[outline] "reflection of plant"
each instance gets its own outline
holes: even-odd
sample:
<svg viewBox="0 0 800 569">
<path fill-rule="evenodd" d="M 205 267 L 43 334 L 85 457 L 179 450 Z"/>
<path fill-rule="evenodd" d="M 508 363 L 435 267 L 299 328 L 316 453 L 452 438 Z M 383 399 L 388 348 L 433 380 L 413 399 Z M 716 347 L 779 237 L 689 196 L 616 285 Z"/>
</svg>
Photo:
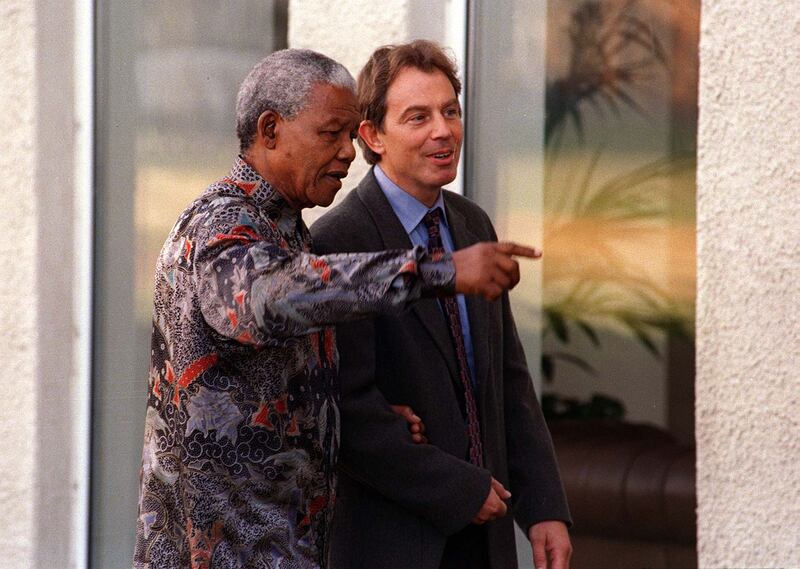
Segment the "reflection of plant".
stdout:
<svg viewBox="0 0 800 569">
<path fill-rule="evenodd" d="M 571 117 L 580 135 L 583 123 L 580 106 L 583 101 L 591 103 L 598 111 L 602 110 L 598 100 L 604 101 L 615 113 L 622 103 L 636 110 L 642 111 L 628 89 L 648 78 L 648 71 L 656 63 L 666 64 L 664 51 L 660 42 L 649 26 L 630 12 L 638 0 L 630 0 L 615 12 L 608 4 L 595 1 L 584 1 L 573 13 L 568 31 L 571 45 L 571 55 L 569 72 L 566 76 L 548 84 L 546 98 L 545 140 L 550 143 L 553 134 Z"/>
<path fill-rule="evenodd" d="M 567 266 L 555 268 L 546 278 L 544 294 L 544 320 L 543 337 L 552 334 L 559 343 L 565 346 L 571 342 L 571 331 L 581 331 L 595 347 L 601 347 L 597 326 L 621 328 L 631 334 L 656 357 L 660 355 L 653 335 L 660 332 L 686 338 L 691 335 L 688 311 L 672 298 L 670 292 L 644 276 L 623 259 L 615 248 L 615 241 L 629 236 L 637 231 L 647 232 L 649 223 L 665 217 L 667 212 L 660 199 L 657 184 L 695 167 L 695 157 L 679 157 L 656 160 L 613 177 L 596 186 L 591 183 L 601 155 L 599 150 L 590 160 L 579 184 L 569 191 L 553 192 L 555 198 L 546 204 L 549 216 L 544 238 L 550 250 L 569 249 L 570 240 L 580 240 L 581 255 L 573 255 Z M 545 379 L 553 380 L 556 361 L 560 360 L 574 365 L 593 375 L 594 369 L 584 360 L 561 350 L 542 354 L 542 371 Z"/>
<path fill-rule="evenodd" d="M 686 338 L 690 335 L 689 319 L 686 309 L 673 299 L 670 292 L 629 266 L 613 247 L 619 236 L 648 230 L 648 223 L 666 216 L 666 211 L 653 194 L 653 184 L 693 167 L 695 160 L 691 157 L 658 160 L 615 177 L 595 187 L 591 186 L 592 173 L 599 159 L 599 153 L 593 157 L 581 183 L 565 198 L 568 192 L 559 193 L 560 203 L 549 205 L 550 220 L 546 225 L 544 238 L 549 250 L 570 249 L 565 243 L 578 237 L 582 250 L 563 266 L 555 265 L 545 277 L 543 338 L 551 334 L 564 346 L 570 343 L 573 332 L 580 331 L 599 349 L 600 341 L 596 326 L 621 328 L 632 334 L 656 358 L 660 355 L 653 335 L 660 332 Z M 549 381 L 553 379 L 557 360 L 569 363 L 592 375 L 595 369 L 583 359 L 563 351 L 551 351 L 542 354 L 542 376 Z"/>
<path fill-rule="evenodd" d="M 549 172 L 558 160 L 564 127 L 571 119 L 582 142 L 586 104 L 601 114 L 605 106 L 618 114 L 622 105 L 644 114 L 634 96 L 634 90 L 642 86 L 654 68 L 667 65 L 661 42 L 650 27 L 633 13 L 637 0 L 629 0 L 615 10 L 611 3 L 586 0 L 573 12 L 568 30 L 571 48 L 570 65 L 567 75 L 547 84 L 545 133 L 548 172 L 545 208 L 548 214 L 544 237 L 551 259 L 554 248 L 576 252 L 564 263 L 545 264 L 543 338 L 551 335 L 563 346 L 567 346 L 577 333 L 581 333 L 596 347 L 600 347 L 599 327 L 621 329 L 631 334 L 654 356 L 660 357 L 654 334 L 663 333 L 686 337 L 690 334 L 688 311 L 671 298 L 670 292 L 625 263 L 615 245 L 621 240 L 644 233 L 667 214 L 665 196 L 658 185 L 694 167 L 694 157 L 672 157 L 656 160 L 624 172 L 598 184 L 596 172 L 603 150 L 596 150 L 576 184 L 555 191 Z M 561 349 L 542 354 L 542 377 L 552 382 L 557 361 L 567 362 L 593 375 L 595 369 L 584 359 Z M 569 245 L 571 241 L 579 243 L 580 251 Z"/>
<path fill-rule="evenodd" d="M 559 300 L 552 302 L 545 300 L 543 338 L 552 333 L 563 346 L 569 344 L 575 330 L 582 332 L 597 349 L 601 344 L 595 323 L 615 323 L 633 334 L 642 345 L 656 357 L 661 355 L 653 338 L 654 333 L 662 332 L 678 337 L 688 338 L 690 334 L 688 319 L 676 304 L 659 292 L 646 289 L 637 291 L 639 302 L 634 303 L 624 295 L 624 289 L 612 286 L 617 283 L 592 279 L 577 282 L 569 293 Z M 592 375 L 596 371 L 585 359 L 563 351 L 551 351 L 542 354 L 542 376 L 549 381 L 553 381 L 556 362 L 560 360 L 574 365 Z"/>
</svg>

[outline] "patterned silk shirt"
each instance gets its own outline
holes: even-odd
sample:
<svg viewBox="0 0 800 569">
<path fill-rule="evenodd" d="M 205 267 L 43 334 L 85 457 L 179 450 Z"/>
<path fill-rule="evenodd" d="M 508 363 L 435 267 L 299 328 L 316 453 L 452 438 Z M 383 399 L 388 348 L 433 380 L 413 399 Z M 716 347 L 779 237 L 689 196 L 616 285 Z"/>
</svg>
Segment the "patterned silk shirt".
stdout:
<svg viewBox="0 0 800 569">
<path fill-rule="evenodd" d="M 420 295 L 453 291 L 455 274 L 451 257 L 433 262 L 422 248 L 361 254 L 311 255 L 309 233 L 297 212 L 289 208 L 284 198 L 239 157 L 228 177 L 213 184 L 181 215 L 161 251 L 156 270 L 153 331 L 134 567 L 139 569 L 232 568 L 308 569 L 326 566 L 326 536 L 333 508 L 336 458 L 339 447 L 337 354 L 332 324 L 378 312 L 397 313 Z"/>
</svg>

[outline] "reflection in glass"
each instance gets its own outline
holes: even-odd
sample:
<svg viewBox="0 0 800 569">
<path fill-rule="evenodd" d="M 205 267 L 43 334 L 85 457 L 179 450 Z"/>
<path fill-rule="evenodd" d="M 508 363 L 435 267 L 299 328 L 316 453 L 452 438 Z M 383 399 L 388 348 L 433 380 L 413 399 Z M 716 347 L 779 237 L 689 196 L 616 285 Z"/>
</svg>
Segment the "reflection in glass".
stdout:
<svg viewBox="0 0 800 569">
<path fill-rule="evenodd" d="M 551 407 L 550 412 L 576 416 L 589 413 L 622 415 L 626 408 L 628 418 L 669 426 L 667 381 L 670 341 L 686 341 L 692 334 L 695 292 L 694 197 L 697 43 L 682 45 L 694 32 L 698 9 L 679 8 L 670 3 L 655 1 L 591 1 L 557 0 L 549 3 L 548 26 L 544 228 L 545 258 L 543 284 L 544 322 L 543 373 L 555 392 L 585 401 L 594 391 L 605 391 L 621 404 L 593 410 L 572 404 Z"/>
<path fill-rule="evenodd" d="M 521 263 L 522 280 L 511 295 L 516 321 L 532 373 L 541 365 L 541 391 L 573 516 L 574 565 L 582 567 L 691 567 L 697 564 L 695 545 L 694 433 L 695 177 L 699 1 L 650 0 L 511 0 L 487 5 L 474 0 L 470 5 L 470 62 L 467 99 L 466 190 L 490 215 L 501 237 L 543 246 L 542 263 Z M 529 546 L 519 538 L 520 566 L 531 566 Z"/>
<path fill-rule="evenodd" d="M 695 186 L 699 2 L 667 2 L 663 0 L 552 0 L 548 3 L 543 218 L 542 344 L 543 406 L 551 427 L 576 526 L 573 534 L 574 564 L 586 568 L 615 566 L 696 567 L 694 433 Z"/>
</svg>

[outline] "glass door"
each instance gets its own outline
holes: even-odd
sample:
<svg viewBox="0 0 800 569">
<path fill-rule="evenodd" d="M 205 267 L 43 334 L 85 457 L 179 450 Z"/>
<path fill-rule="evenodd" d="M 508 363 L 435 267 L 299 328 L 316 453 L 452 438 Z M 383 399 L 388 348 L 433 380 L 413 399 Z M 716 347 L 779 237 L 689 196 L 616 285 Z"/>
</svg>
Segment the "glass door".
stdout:
<svg viewBox="0 0 800 569">
<path fill-rule="evenodd" d="M 576 564 L 597 567 L 600 549 L 623 551 L 618 560 L 647 550 L 657 566 L 666 558 L 696 565 L 694 545 L 694 413 L 695 191 L 699 2 L 665 2 L 661 0 L 514 0 L 490 5 L 473 0 L 469 6 L 467 132 L 465 189 L 491 216 L 501 237 L 543 247 L 542 263 L 523 263 L 522 281 L 511 294 L 515 318 L 555 442 L 576 521 Z M 654 512 L 673 497 L 687 531 L 679 535 L 664 528 L 646 534 L 621 513 L 613 528 L 603 520 L 595 490 L 604 486 L 619 492 L 618 503 L 642 499 Z M 637 498 L 624 471 L 651 459 L 665 478 L 664 486 Z M 605 474 L 576 451 L 602 432 L 610 432 L 610 445 L 601 458 L 619 462 Z M 518 542 L 521 566 L 532 566 L 527 542 Z M 647 446 L 632 441 L 649 440 L 661 453 L 642 459 Z"/>
</svg>

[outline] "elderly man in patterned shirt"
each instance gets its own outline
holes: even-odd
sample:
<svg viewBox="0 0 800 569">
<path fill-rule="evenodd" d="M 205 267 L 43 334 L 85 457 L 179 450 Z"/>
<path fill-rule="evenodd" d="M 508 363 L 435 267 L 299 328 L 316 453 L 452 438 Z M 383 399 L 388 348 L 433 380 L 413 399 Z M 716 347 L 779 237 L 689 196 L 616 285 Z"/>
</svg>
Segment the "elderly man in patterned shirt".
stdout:
<svg viewBox="0 0 800 569">
<path fill-rule="evenodd" d="M 134 567 L 144 569 L 240 567 L 285 569 L 325 567 L 335 484 L 335 465 L 339 446 L 338 361 L 332 324 L 380 313 L 397 313 L 422 296 L 463 293 L 495 298 L 520 279 L 514 255 L 535 256 L 535 250 L 509 243 L 482 243 L 456 253 L 433 258 L 422 248 L 359 254 L 312 255 L 309 233 L 300 216 L 301 208 L 331 203 L 355 155 L 353 143 L 359 123 L 354 80 L 343 66 L 310 50 L 284 50 L 268 56 L 251 71 L 239 90 L 236 113 L 241 152 L 228 175 L 207 188 L 181 215 L 163 246 L 156 268 L 151 360 Z"/>
</svg>

